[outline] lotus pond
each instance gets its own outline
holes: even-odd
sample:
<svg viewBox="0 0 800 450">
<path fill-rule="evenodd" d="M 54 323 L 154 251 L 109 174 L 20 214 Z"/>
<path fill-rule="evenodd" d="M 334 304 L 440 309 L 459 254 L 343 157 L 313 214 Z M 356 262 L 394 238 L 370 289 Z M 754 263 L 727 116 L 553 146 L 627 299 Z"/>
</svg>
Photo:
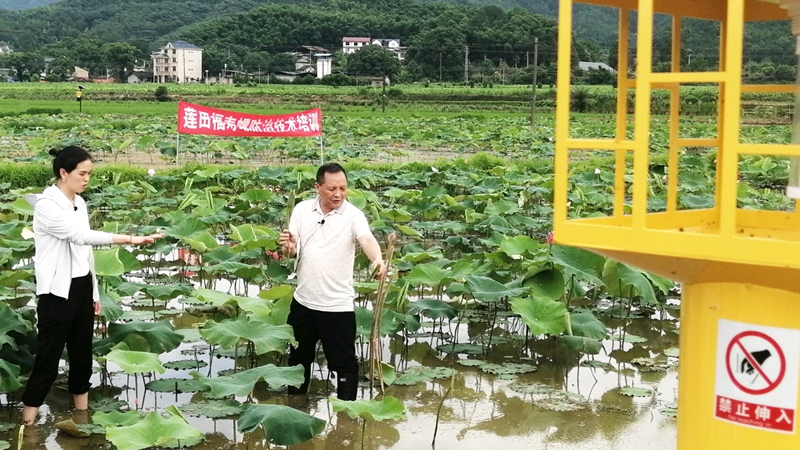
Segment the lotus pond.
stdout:
<svg viewBox="0 0 800 450">
<path fill-rule="evenodd" d="M 90 417 L 73 416 L 65 389 L 57 385 L 43 409 L 37 435 L 23 436 L 24 448 L 139 448 L 190 446 L 200 449 L 237 448 L 333 448 L 406 449 L 426 447 L 476 449 L 498 444 L 511 448 L 663 449 L 675 447 L 680 292 L 671 281 L 585 251 L 549 244 L 552 186 L 552 145 L 545 125 L 532 136 L 523 117 L 484 118 L 464 116 L 438 122 L 421 118 L 342 118 L 331 121 L 332 155 L 349 163 L 350 200 L 365 211 L 380 243 L 392 232 L 400 234 L 379 333 L 384 389 L 364 376 L 357 403 L 344 405 L 328 398 L 335 390 L 320 356 L 308 400 L 286 397 L 286 385 L 299 384 L 303 371 L 286 366 L 286 353 L 294 338 L 285 322 L 293 289 L 291 262 L 279 256 L 277 238 L 294 203 L 313 194 L 312 165 L 159 169 L 157 175 L 99 172 L 86 194 L 95 228 L 118 232 L 165 232 L 165 240 L 145 248 L 100 248 L 95 252 L 102 293 L 102 317 L 98 320 L 94 350 L 97 362 Z M 34 335 L 31 209 L 20 197 L 44 186 L 17 186 L 0 179 L 0 392 L 6 415 L 0 427 L 0 448 L 15 445 L 21 387 L 31 366 Z M 165 118 L 136 124 L 136 118 L 80 118 L 68 125 L 60 117 L 34 116 L 2 120 L 7 145 L 22 143 L 28 148 L 10 158 L 37 162 L 39 150 L 68 143 L 112 142 L 107 153 L 123 161 L 134 146 L 156 155 L 169 126 Z M 606 213 L 613 203 L 613 176 L 602 151 L 597 159 L 575 159 L 576 182 L 570 189 L 571 214 L 583 217 Z M 745 207 L 781 209 L 793 207 L 776 189 L 788 175 L 785 160 L 755 157 L 741 160 L 740 204 Z M 679 203 L 684 210 L 713 206 L 714 154 L 705 148 L 690 148 L 680 158 Z M 493 148 L 507 160 L 484 155 L 450 162 L 367 165 L 346 150 L 394 146 L 413 160 L 413 143 L 467 155 L 503 137 Z M 369 348 L 378 284 L 368 279 L 367 261 L 358 257 L 357 316 L 364 373 L 370 374 Z M 317 144 L 206 142 L 194 141 L 198 159 L 205 159 L 213 147 L 255 158 L 258 144 L 292 160 L 314 160 Z M 658 169 L 659 137 L 666 127 L 655 126 L 650 208 L 662 209 L 666 194 Z M 786 142 L 788 131 L 746 126 L 742 131 L 748 142 Z M 607 118 L 591 117 L 578 122 L 601 138 L 613 130 Z M 717 132 L 712 122 L 699 120 L 685 125 L 686 136 L 707 137 Z M 91 130 L 103 121 L 133 124 L 103 127 L 101 137 Z M 77 435 L 56 431 L 57 421 Z"/>
</svg>

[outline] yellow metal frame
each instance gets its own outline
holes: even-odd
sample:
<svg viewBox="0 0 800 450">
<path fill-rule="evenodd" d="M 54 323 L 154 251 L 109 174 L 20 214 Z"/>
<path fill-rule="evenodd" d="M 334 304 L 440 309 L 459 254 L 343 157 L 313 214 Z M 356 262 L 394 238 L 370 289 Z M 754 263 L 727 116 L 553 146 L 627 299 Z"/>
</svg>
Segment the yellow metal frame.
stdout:
<svg viewBox="0 0 800 450">
<path fill-rule="evenodd" d="M 559 33 L 557 93 L 554 216 L 555 239 L 559 243 L 587 248 L 684 282 L 696 281 L 715 267 L 710 262 L 800 269 L 800 215 L 792 212 L 758 211 L 737 208 L 738 163 L 742 154 L 800 156 L 799 145 L 743 144 L 740 140 L 741 93 L 746 92 L 794 92 L 794 86 L 742 85 L 742 49 L 744 22 L 748 20 L 788 20 L 787 12 L 771 1 L 749 0 L 584 0 L 579 2 L 619 8 L 619 67 L 628 67 L 628 18 L 631 10 L 638 11 L 636 78 L 631 80 L 625 70 L 619 71 L 615 137 L 611 139 L 581 139 L 570 134 L 570 86 L 573 0 L 560 0 L 559 15 Z M 609 217 L 571 220 L 568 216 L 569 159 L 571 152 L 610 151 L 615 154 L 614 211 Z M 670 93 L 670 141 L 669 145 L 666 212 L 647 213 L 651 92 L 655 89 L 667 89 Z M 681 148 L 689 146 L 715 147 L 717 151 L 717 173 L 715 207 L 707 210 L 678 210 L 678 162 Z M 719 85 L 718 134 L 714 139 L 687 139 L 679 136 L 680 86 L 694 83 L 714 83 Z M 721 22 L 720 70 L 713 72 L 680 72 L 681 19 L 685 17 L 713 20 Z M 652 72 L 653 16 L 657 13 L 673 15 L 672 57 L 673 65 L 670 73 Z M 626 138 L 628 89 L 636 91 L 633 140 Z M 626 161 L 632 155 L 632 202 L 626 204 Z M 750 282 L 764 284 L 765 280 L 753 278 Z M 684 264 L 688 260 L 695 260 L 697 264 Z"/>
</svg>

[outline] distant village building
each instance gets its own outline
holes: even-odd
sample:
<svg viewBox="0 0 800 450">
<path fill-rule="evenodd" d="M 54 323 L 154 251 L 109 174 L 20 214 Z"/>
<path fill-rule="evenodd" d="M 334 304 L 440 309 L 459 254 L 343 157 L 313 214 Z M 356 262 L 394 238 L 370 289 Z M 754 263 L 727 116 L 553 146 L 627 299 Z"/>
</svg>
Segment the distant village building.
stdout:
<svg viewBox="0 0 800 450">
<path fill-rule="evenodd" d="M 313 74 L 320 79 L 332 73 L 332 54 L 324 47 L 306 45 L 297 47 L 292 53 L 295 63 L 295 68 L 294 73 L 299 74 Z"/>
<path fill-rule="evenodd" d="M 75 66 L 73 72 L 72 77 L 74 81 L 88 81 L 89 79 L 89 74 L 88 70 Z"/>
<path fill-rule="evenodd" d="M 393 39 L 360 37 L 345 37 L 342 39 L 343 43 L 343 53 L 348 54 L 354 53 L 364 47 L 364 45 L 374 45 L 382 47 L 395 53 L 399 61 L 404 61 L 406 48 L 400 46 L 400 39 Z"/>
<path fill-rule="evenodd" d="M 614 68 L 605 63 L 601 62 L 590 62 L 581 61 L 579 64 L 579 68 L 584 71 L 589 70 L 605 70 L 611 73 L 616 74 L 617 72 Z"/>
<path fill-rule="evenodd" d="M 316 59 L 316 76 L 319 80 L 332 73 L 332 54 L 328 53 L 319 53 L 314 55 Z"/>
<path fill-rule="evenodd" d="M 371 41 L 369 37 L 343 37 L 342 41 L 343 43 L 343 54 L 351 54 L 357 51 L 365 45 L 369 45 Z"/>
<path fill-rule="evenodd" d="M 153 81 L 157 83 L 175 82 L 180 83 L 190 83 L 199 82 L 203 79 L 202 66 L 202 49 L 192 44 L 185 41 L 174 41 L 168 43 L 157 51 L 152 54 L 151 58 L 153 62 Z"/>
</svg>

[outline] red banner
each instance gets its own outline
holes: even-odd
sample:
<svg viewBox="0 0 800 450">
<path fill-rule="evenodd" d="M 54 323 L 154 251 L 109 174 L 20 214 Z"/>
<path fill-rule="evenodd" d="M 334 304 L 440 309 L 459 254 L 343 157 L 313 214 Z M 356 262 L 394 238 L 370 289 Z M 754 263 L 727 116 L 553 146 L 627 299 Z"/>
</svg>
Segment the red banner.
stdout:
<svg viewBox="0 0 800 450">
<path fill-rule="evenodd" d="M 212 108 L 184 102 L 179 102 L 178 111 L 178 132 L 185 134 L 195 134 L 225 136 L 256 137 L 308 137 L 321 135 L 321 112 L 319 108 L 290 114 L 269 116 L 248 114 Z"/>
</svg>

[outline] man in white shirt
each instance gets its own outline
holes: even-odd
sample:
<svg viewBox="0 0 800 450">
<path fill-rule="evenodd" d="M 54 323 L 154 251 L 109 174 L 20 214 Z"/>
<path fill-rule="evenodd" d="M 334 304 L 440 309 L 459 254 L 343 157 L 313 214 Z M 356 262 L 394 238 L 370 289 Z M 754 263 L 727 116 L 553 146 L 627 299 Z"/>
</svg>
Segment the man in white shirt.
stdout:
<svg viewBox="0 0 800 450">
<path fill-rule="evenodd" d="M 347 201 L 347 178 L 345 170 L 337 163 L 328 163 L 319 167 L 316 177 L 317 198 L 300 202 L 292 212 L 288 230 L 283 230 L 279 242 L 287 254 L 297 258 L 297 285 L 288 320 L 294 331 L 298 346 L 290 352 L 289 365 L 303 364 L 305 372 L 305 381 L 300 388 L 289 387 L 289 394 L 303 394 L 307 392 L 317 342 L 321 341 L 329 368 L 337 373 L 337 398 L 344 400 L 355 400 L 358 386 L 358 363 L 355 353 L 356 326 L 353 301 L 355 297 L 353 285 L 354 260 L 357 241 L 371 262 L 378 278 L 385 276 L 386 268 L 378 242 L 373 235 L 363 212 Z"/>
</svg>

